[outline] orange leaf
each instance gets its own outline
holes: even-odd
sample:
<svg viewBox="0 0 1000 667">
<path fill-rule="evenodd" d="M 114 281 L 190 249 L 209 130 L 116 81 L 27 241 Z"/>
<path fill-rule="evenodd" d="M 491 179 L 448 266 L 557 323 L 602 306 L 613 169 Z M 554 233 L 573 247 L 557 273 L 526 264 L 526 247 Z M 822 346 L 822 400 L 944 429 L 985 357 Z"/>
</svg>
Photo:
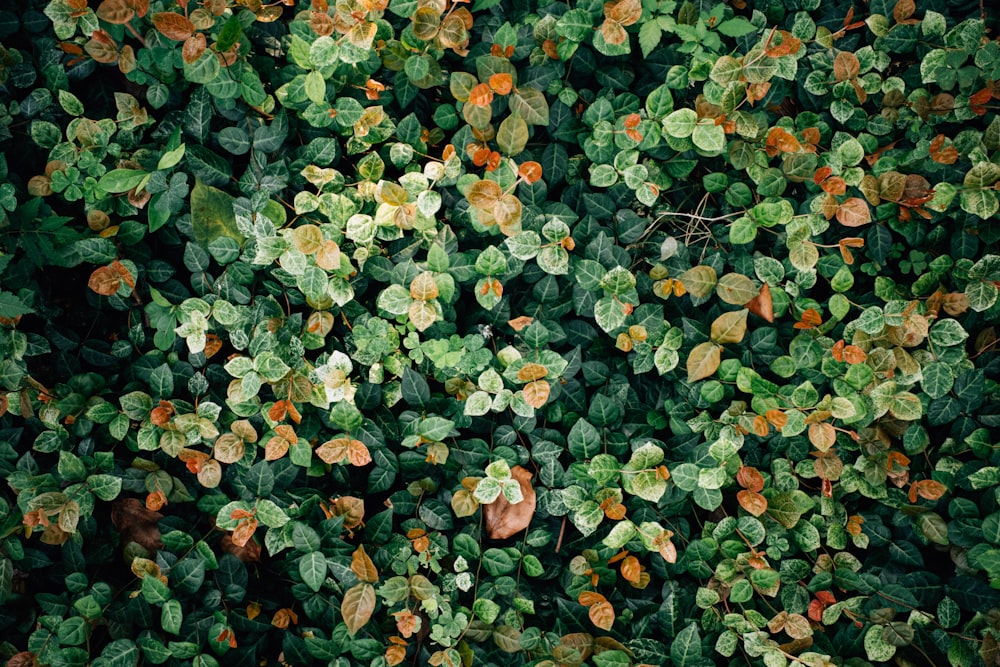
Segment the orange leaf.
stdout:
<svg viewBox="0 0 1000 667">
<path fill-rule="evenodd" d="M 944 484 L 932 479 L 926 479 L 913 482 L 909 494 L 909 499 L 911 503 L 916 503 L 916 496 L 928 500 L 935 501 L 941 498 L 948 490 Z"/>
<path fill-rule="evenodd" d="M 496 94 L 503 95 L 510 93 L 513 87 L 512 76 L 508 73 L 498 73 L 490 76 L 488 82 L 490 87 Z"/>
<path fill-rule="evenodd" d="M 348 445 L 348 452 L 347 456 L 351 465 L 358 467 L 364 466 L 371 462 L 372 458 L 368 449 L 364 443 L 355 439 L 351 439 Z"/>
<path fill-rule="evenodd" d="M 157 490 L 148 494 L 146 500 L 146 508 L 152 512 L 156 512 L 163 508 L 167 503 L 167 498 L 162 490 Z"/>
<path fill-rule="evenodd" d="M 281 608 L 275 612 L 270 625 L 283 629 L 287 629 L 292 624 L 297 624 L 298 620 L 297 614 L 289 608 Z"/>
<path fill-rule="evenodd" d="M 797 152 L 801 150 L 801 146 L 796 137 L 780 127 L 775 127 L 770 130 L 767 139 L 767 145 L 772 146 L 785 153 Z"/>
<path fill-rule="evenodd" d="M 766 437 L 769 432 L 769 424 L 765 417 L 760 415 L 756 415 L 753 420 L 753 432 L 760 437 Z"/>
<path fill-rule="evenodd" d="M 537 409 L 541 408 L 545 403 L 549 397 L 551 388 L 548 382 L 544 380 L 537 380 L 526 385 L 523 390 L 523 395 L 526 403 Z"/>
<path fill-rule="evenodd" d="M 741 466 L 737 472 L 737 482 L 746 489 L 752 492 L 760 492 L 764 487 L 764 479 L 760 472 L 754 467 Z"/>
<path fill-rule="evenodd" d="M 622 562 L 620 569 L 623 578 L 627 581 L 634 583 L 638 583 L 641 575 L 641 565 L 638 559 L 634 556 L 628 555 Z"/>
<path fill-rule="evenodd" d="M 282 458 L 289 450 L 290 444 L 287 440 L 279 436 L 274 436 L 269 439 L 265 445 L 265 460 L 272 461 Z"/>
<path fill-rule="evenodd" d="M 508 325 L 512 327 L 515 331 L 519 332 L 532 323 L 533 318 L 529 316 L 519 316 L 519 317 L 512 319 L 508 321 Z"/>
<path fill-rule="evenodd" d="M 788 418 L 784 412 L 776 409 L 770 409 L 766 411 L 765 416 L 769 423 L 777 429 L 782 429 L 787 424 Z"/>
<path fill-rule="evenodd" d="M 767 283 L 763 283 L 760 289 L 758 296 L 750 300 L 745 306 L 750 312 L 769 322 L 774 322 L 773 304 L 769 286 Z"/>
<path fill-rule="evenodd" d="M 871 222 L 872 218 L 868 205 L 862 198 L 848 198 L 836 208 L 836 218 L 842 225 L 850 227 L 859 227 Z"/>
<path fill-rule="evenodd" d="M 483 107 L 488 106 L 492 103 L 494 95 L 492 90 L 488 84 L 481 83 L 473 87 L 469 94 L 468 103 L 476 106 Z"/>
<path fill-rule="evenodd" d="M 182 58 L 184 62 L 190 65 L 199 60 L 204 53 L 207 47 L 207 42 L 204 34 L 200 33 L 196 33 L 185 39 L 182 48 Z"/>
<path fill-rule="evenodd" d="M 283 421 L 287 414 L 286 402 L 283 400 L 277 400 L 268 411 L 268 416 L 271 421 L 278 422 Z"/>
<path fill-rule="evenodd" d="M 377 582 L 379 578 L 378 571 L 372 560 L 365 551 L 364 545 L 360 545 L 353 553 L 350 568 L 361 582 L 373 583 Z"/>
<path fill-rule="evenodd" d="M 799 329 L 811 329 L 817 327 L 822 323 L 822 319 L 819 313 L 815 309 L 809 308 L 804 311 L 799 322 L 795 323 L 794 328 Z"/>
<path fill-rule="evenodd" d="M 251 517 L 239 523 L 233 532 L 232 537 L 233 543 L 239 547 L 244 547 L 249 542 L 257 528 L 258 522 L 256 518 Z"/>
<path fill-rule="evenodd" d="M 832 425 L 826 422 L 814 423 L 809 425 L 808 434 L 809 440 L 819 451 L 824 452 L 830 449 L 836 442 L 836 431 Z"/>
<path fill-rule="evenodd" d="M 767 499 L 759 493 L 743 489 L 737 493 L 737 500 L 742 508 L 754 516 L 761 516 L 767 509 Z"/>
<path fill-rule="evenodd" d="M 844 352 L 845 343 L 843 339 L 839 339 L 834 345 L 831 349 L 831 353 L 833 358 L 838 362 L 844 362 L 843 350 Z"/>
<path fill-rule="evenodd" d="M 403 638 L 408 638 L 418 631 L 421 624 L 421 619 L 409 610 L 405 609 L 392 614 L 396 621 L 397 629 Z M 398 646 L 404 647 L 408 644 L 399 637 L 390 637 L 389 641 Z"/>
<path fill-rule="evenodd" d="M 854 345 L 848 345 L 844 347 L 843 353 L 844 359 L 848 364 L 855 364 L 862 363 L 867 359 L 867 355 L 861 348 Z"/>
<path fill-rule="evenodd" d="M 247 605 L 247 618 L 251 620 L 255 619 L 261 612 L 261 607 L 260 603 L 256 602 L 252 602 Z"/>
<path fill-rule="evenodd" d="M 96 268 L 92 273 L 88 282 L 88 287 L 93 291 L 102 296 L 110 296 L 116 294 L 121 285 L 122 279 L 120 274 L 110 266 L 105 266 Z"/>
<path fill-rule="evenodd" d="M 842 51 L 836 55 L 834 62 L 833 71 L 836 81 L 841 82 L 857 78 L 860 68 L 860 63 L 856 55 L 850 52 Z"/>
<path fill-rule="evenodd" d="M 818 185 L 822 184 L 825 180 L 831 176 L 833 172 L 832 168 L 828 166 L 818 168 L 813 177 L 814 182 Z"/>
<path fill-rule="evenodd" d="M 590 607 L 588 615 L 593 624 L 600 629 L 608 631 L 612 628 L 615 618 L 615 612 L 613 606 L 607 601 L 597 603 Z"/>
<path fill-rule="evenodd" d="M 162 12 L 154 14 L 152 18 L 154 27 L 162 34 L 169 39 L 176 41 L 184 41 L 194 33 L 195 28 L 192 22 L 187 18 L 180 14 L 172 12 Z"/>
<path fill-rule="evenodd" d="M 592 591 L 582 591 L 578 597 L 578 601 L 582 606 L 589 607 L 600 602 L 606 601 L 606 597 L 599 593 Z"/>
<path fill-rule="evenodd" d="M 406 654 L 406 647 L 394 644 L 387 647 L 384 653 L 386 664 L 392 667 L 401 663 L 405 660 Z"/>
<path fill-rule="evenodd" d="M 527 183 L 531 184 L 541 179 L 543 174 L 541 165 L 537 162 L 533 161 L 526 161 L 520 165 L 518 171 L 520 177 L 524 179 Z"/>
</svg>

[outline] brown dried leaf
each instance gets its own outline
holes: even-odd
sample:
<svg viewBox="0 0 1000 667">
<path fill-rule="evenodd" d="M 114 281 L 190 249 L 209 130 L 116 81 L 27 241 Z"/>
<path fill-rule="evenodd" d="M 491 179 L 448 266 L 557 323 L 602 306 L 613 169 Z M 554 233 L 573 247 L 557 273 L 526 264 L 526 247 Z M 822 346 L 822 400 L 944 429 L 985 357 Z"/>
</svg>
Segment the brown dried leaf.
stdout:
<svg viewBox="0 0 1000 667">
<path fill-rule="evenodd" d="M 111 515 L 112 523 L 121 534 L 123 543 L 136 542 L 151 552 L 161 549 L 163 545 L 158 525 L 158 521 L 164 517 L 161 513 L 148 510 L 142 501 L 134 498 L 121 498 L 112 503 Z"/>
<path fill-rule="evenodd" d="M 536 507 L 536 493 L 530 482 L 532 474 L 522 466 L 514 466 L 511 470 L 512 477 L 518 482 L 523 498 L 521 502 L 514 505 L 510 504 L 502 493 L 492 504 L 482 506 L 483 510 L 486 533 L 489 538 L 498 540 L 507 539 L 527 528 L 533 517 Z"/>
</svg>

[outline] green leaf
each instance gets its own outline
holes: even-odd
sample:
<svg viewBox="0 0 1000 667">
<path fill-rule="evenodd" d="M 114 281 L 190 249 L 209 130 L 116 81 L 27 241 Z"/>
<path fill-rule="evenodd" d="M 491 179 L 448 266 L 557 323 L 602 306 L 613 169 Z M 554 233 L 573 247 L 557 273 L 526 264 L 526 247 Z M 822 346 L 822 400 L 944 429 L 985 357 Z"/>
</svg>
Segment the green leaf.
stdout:
<svg viewBox="0 0 1000 667">
<path fill-rule="evenodd" d="M 673 667 L 693 667 L 701 661 L 702 653 L 701 640 L 697 623 L 692 622 L 679 632 L 671 643 L 670 652 Z"/>
<path fill-rule="evenodd" d="M 497 144 L 501 151 L 509 156 L 515 156 L 523 152 L 529 138 L 528 125 L 524 119 L 517 115 L 512 115 L 504 119 L 501 123 L 497 131 L 496 138 Z"/>
<path fill-rule="evenodd" d="M 97 185 L 103 190 L 109 193 L 115 194 L 127 192 L 145 182 L 149 177 L 149 173 L 143 170 L 122 168 L 118 168 L 105 173 L 98 181 Z"/>
<path fill-rule="evenodd" d="M 122 489 L 122 478 L 108 474 L 95 474 L 87 477 L 86 482 L 89 489 L 98 499 L 105 501 L 111 501 L 118 497 Z"/>
<path fill-rule="evenodd" d="M 656 21 L 644 21 L 640 28 L 638 38 L 641 51 L 644 58 L 648 58 L 655 48 L 659 45 L 662 35 L 662 31 Z"/>
<path fill-rule="evenodd" d="M 683 108 L 675 110 L 665 117 L 662 124 L 664 132 L 670 136 L 677 138 L 686 138 L 691 136 L 698 124 L 698 117 L 696 112 L 692 109 Z"/>
<path fill-rule="evenodd" d="M 161 610 L 161 626 L 165 632 L 176 635 L 180 634 L 183 617 L 182 605 L 178 599 L 172 599 L 165 602 Z"/>
<path fill-rule="evenodd" d="M 18 297 L 10 292 L 0 292 L 0 317 L 11 319 L 34 312 L 32 308 L 28 306 Z"/>
<path fill-rule="evenodd" d="M 694 128 L 691 134 L 692 143 L 707 154 L 712 155 L 719 155 L 725 150 L 726 144 L 725 133 L 722 126 L 712 123 L 698 123 Z"/>
<path fill-rule="evenodd" d="M 872 625 L 865 631 L 864 642 L 864 648 L 869 660 L 876 662 L 887 662 L 896 654 L 897 647 L 885 641 L 883 637 L 883 627 L 878 625 Z"/>
<path fill-rule="evenodd" d="M 509 103 L 512 112 L 516 112 L 528 124 L 546 126 L 549 122 L 549 107 L 543 92 L 528 86 L 517 88 L 510 94 Z"/>
<path fill-rule="evenodd" d="M 735 17 L 730 19 L 723 21 L 716 26 L 717 31 L 724 35 L 735 38 L 744 36 L 756 32 L 758 29 L 745 18 L 741 17 Z"/>
<path fill-rule="evenodd" d="M 491 548 L 482 553 L 482 565 L 490 575 L 495 577 L 508 574 L 514 570 L 516 565 L 510 555 L 502 549 L 496 548 Z"/>
<path fill-rule="evenodd" d="M 326 580 L 328 566 L 326 559 L 322 552 L 314 551 L 301 556 L 298 560 L 298 569 L 304 583 L 315 592 L 319 592 Z"/>
<path fill-rule="evenodd" d="M 203 247 L 207 247 L 210 242 L 222 236 L 229 236 L 242 244 L 243 238 L 237 226 L 233 209 L 233 197 L 219 189 L 204 184 L 197 179 L 191 191 L 191 221 L 195 240 Z"/>
</svg>

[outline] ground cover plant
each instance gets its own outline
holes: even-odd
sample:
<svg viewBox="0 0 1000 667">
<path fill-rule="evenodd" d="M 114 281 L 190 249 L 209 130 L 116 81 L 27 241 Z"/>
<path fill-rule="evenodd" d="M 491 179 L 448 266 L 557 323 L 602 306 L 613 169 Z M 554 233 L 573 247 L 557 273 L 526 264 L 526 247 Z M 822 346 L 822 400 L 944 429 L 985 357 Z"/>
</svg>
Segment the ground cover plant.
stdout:
<svg viewBox="0 0 1000 667">
<path fill-rule="evenodd" d="M 8 666 L 255 665 L 510 665 L 624 667 L 643 665 L 1000 665 L 1000 304 L 1000 47 L 997 15 L 982 2 L 735 0 L 720 3 L 667 0 L 310 0 L 21 0 L 0 10 L 0 654 Z"/>
</svg>

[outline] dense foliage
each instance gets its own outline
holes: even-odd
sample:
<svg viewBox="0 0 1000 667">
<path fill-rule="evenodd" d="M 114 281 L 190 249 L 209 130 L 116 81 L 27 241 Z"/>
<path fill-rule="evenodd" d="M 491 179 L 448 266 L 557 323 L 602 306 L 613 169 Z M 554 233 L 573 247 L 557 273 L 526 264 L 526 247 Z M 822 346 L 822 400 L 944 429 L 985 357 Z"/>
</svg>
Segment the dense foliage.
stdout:
<svg viewBox="0 0 1000 667">
<path fill-rule="evenodd" d="M 0 14 L 0 652 L 9 665 L 510 665 L 625 667 L 640 665 L 1000 665 L 1000 304 L 1000 43 L 985 3 L 827 0 L 582 0 L 570 4 L 530 0 L 204 0 L 24 0 Z"/>
</svg>

